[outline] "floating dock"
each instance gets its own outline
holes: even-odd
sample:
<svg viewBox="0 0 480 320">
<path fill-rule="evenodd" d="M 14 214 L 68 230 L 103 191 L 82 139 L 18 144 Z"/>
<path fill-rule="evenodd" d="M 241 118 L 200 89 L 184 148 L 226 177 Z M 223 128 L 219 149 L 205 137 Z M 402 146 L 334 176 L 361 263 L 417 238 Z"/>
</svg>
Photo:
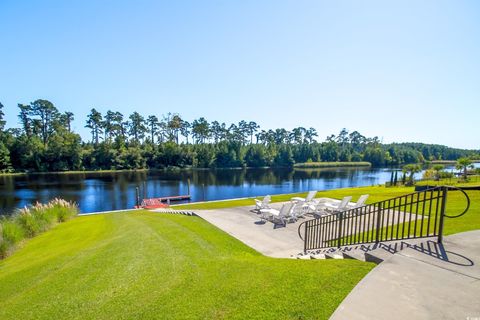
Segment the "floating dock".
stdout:
<svg viewBox="0 0 480 320">
<path fill-rule="evenodd" d="M 165 208 L 169 206 L 170 202 L 182 201 L 191 199 L 191 195 L 181 195 L 177 196 L 172 196 L 157 198 L 153 198 L 143 199 L 140 205 L 135 206 L 135 208 L 153 209 L 160 208 Z"/>
</svg>

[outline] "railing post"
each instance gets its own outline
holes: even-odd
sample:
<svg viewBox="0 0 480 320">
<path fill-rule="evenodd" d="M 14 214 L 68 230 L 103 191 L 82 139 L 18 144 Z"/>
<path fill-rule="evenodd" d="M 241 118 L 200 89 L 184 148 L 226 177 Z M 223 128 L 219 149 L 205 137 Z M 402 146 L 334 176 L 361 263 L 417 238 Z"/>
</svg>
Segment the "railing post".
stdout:
<svg viewBox="0 0 480 320">
<path fill-rule="evenodd" d="M 342 228 L 343 212 L 338 212 L 337 215 L 337 219 L 338 223 L 337 224 L 338 228 L 337 233 L 337 247 L 340 247 L 341 245 L 342 232 Z"/>
<path fill-rule="evenodd" d="M 304 253 L 308 252 L 307 251 L 307 227 L 308 221 L 305 222 L 304 238 Z"/>
<path fill-rule="evenodd" d="M 445 215 L 446 207 L 447 195 L 448 191 L 448 187 L 447 186 L 443 186 L 442 188 L 443 194 L 441 207 L 440 214 L 439 228 L 438 235 L 438 243 L 440 243 L 441 244 L 443 240 L 443 232 Z"/>
<path fill-rule="evenodd" d="M 376 231 L 375 242 L 377 243 L 381 240 L 379 239 L 380 233 L 380 228 L 381 228 L 380 224 L 381 218 L 381 214 L 383 214 L 382 209 L 382 203 L 379 203 L 378 206 L 377 216 L 376 223 Z"/>
</svg>

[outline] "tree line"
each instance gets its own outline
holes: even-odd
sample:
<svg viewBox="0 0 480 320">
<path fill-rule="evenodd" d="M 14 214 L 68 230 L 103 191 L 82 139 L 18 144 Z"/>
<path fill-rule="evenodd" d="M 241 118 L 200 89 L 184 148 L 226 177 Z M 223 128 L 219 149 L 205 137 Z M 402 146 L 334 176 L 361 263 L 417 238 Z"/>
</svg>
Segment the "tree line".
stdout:
<svg viewBox="0 0 480 320">
<path fill-rule="evenodd" d="M 73 112 L 61 112 L 50 101 L 40 99 L 28 104 L 18 104 L 19 127 L 7 129 L 2 105 L 0 102 L 0 171 L 5 172 L 38 172 L 84 170 L 110 170 L 176 167 L 220 168 L 237 167 L 289 167 L 302 162 L 367 161 L 376 166 L 398 165 L 423 162 L 427 160 L 455 160 L 461 157 L 478 157 L 478 151 L 450 148 L 445 146 L 419 143 L 400 143 L 384 144 L 376 137 L 365 137 L 360 132 L 343 129 L 336 135 L 331 135 L 321 142 L 317 141 L 318 134 L 315 128 L 296 127 L 290 131 L 283 128 L 264 130 L 255 122 L 242 120 L 229 125 L 216 121 L 210 122 L 202 117 L 189 122 L 176 113 L 168 113 L 159 118 L 155 115 L 145 115 L 135 112 L 127 116 L 117 111 L 109 110 L 103 114 L 94 108 L 90 110 L 85 123 L 91 134 L 89 141 L 83 141 L 80 135 L 72 130 Z"/>
</svg>

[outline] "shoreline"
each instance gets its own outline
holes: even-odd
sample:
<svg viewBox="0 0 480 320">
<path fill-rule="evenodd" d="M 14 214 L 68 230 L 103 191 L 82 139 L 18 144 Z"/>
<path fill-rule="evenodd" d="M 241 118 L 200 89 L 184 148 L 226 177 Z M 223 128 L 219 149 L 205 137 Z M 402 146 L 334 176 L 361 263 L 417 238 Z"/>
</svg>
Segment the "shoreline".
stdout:
<svg viewBox="0 0 480 320">
<path fill-rule="evenodd" d="M 309 166 L 309 163 L 300 163 L 296 164 L 292 167 L 241 167 L 219 168 L 207 168 L 185 167 L 184 168 L 178 167 L 168 167 L 160 169 L 154 168 L 134 169 L 90 170 L 81 171 L 77 170 L 73 171 L 63 171 L 41 172 L 22 172 L 0 173 L 0 176 L 14 176 L 37 175 L 47 175 L 51 174 L 56 175 L 81 174 L 110 173 L 149 172 L 156 172 L 187 171 L 197 171 L 220 170 L 224 170 L 269 169 L 293 169 L 291 170 L 300 169 L 332 168 L 353 167 L 371 167 L 372 165 L 368 162 L 319 162 L 317 163 L 311 163 L 316 165 L 314 166 Z"/>
</svg>

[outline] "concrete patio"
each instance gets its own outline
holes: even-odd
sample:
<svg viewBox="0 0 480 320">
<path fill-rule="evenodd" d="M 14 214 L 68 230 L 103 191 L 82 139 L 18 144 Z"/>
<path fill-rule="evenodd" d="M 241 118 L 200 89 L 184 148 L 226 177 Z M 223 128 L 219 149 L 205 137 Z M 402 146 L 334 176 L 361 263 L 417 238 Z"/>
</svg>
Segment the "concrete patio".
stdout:
<svg viewBox="0 0 480 320">
<path fill-rule="evenodd" d="M 261 221 L 260 215 L 254 210 L 255 206 L 247 206 L 243 207 L 239 207 L 214 210 L 195 210 L 195 214 L 236 238 L 261 253 L 267 256 L 279 258 L 288 258 L 299 253 L 303 250 L 303 242 L 299 237 L 297 231 L 299 224 L 306 219 L 302 219 L 296 222 L 289 223 L 285 226 L 281 225 L 277 225 L 270 222 Z M 272 203 L 271 208 L 280 209 L 283 203 Z"/>
</svg>

